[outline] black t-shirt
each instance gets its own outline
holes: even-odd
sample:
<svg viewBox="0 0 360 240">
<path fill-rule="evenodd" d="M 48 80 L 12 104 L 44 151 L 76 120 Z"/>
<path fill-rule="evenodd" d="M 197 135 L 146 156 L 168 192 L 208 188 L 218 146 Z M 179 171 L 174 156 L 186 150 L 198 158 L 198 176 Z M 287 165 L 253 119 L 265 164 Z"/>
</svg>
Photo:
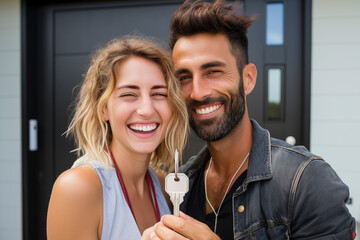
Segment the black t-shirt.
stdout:
<svg viewBox="0 0 360 240">
<path fill-rule="evenodd" d="M 185 213 L 198 220 L 208 225 L 211 230 L 214 231 L 215 217 L 214 211 L 206 215 L 206 203 L 204 181 L 203 175 L 204 177 L 205 165 L 201 170 L 201 172 L 196 178 L 193 186 L 190 193 L 186 208 Z M 232 204 L 232 196 L 238 187 L 242 184 L 246 177 L 248 171 L 245 171 L 238 177 L 227 194 L 221 207 L 218 217 L 216 234 L 223 240 L 227 240 L 234 239 L 233 225 Z"/>
</svg>

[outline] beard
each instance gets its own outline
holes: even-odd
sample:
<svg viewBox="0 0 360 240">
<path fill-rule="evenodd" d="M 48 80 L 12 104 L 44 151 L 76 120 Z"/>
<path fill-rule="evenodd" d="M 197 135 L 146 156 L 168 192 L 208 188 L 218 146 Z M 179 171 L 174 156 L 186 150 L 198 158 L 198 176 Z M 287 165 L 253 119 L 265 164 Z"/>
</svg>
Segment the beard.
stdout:
<svg viewBox="0 0 360 240">
<path fill-rule="evenodd" d="M 216 97 L 208 97 L 201 101 L 191 100 L 187 101 L 187 106 L 189 110 L 189 122 L 191 127 L 196 134 L 202 139 L 206 141 L 215 141 L 219 140 L 223 138 L 231 132 L 238 124 L 242 119 L 244 115 L 245 111 L 245 99 L 244 90 L 242 84 L 242 78 L 240 81 L 238 91 L 230 91 L 228 96 L 223 95 Z M 224 106 L 224 113 L 221 117 L 217 116 L 213 118 L 207 119 L 194 119 L 191 113 L 192 110 L 202 105 L 208 105 L 214 103 L 220 103 Z"/>
</svg>

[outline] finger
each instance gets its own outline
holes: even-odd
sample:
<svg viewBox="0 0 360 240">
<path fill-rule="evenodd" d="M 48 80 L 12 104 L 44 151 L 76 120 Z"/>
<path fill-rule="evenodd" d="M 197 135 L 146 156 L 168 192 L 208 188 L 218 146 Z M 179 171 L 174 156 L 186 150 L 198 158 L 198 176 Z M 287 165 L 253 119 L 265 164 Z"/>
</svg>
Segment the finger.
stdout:
<svg viewBox="0 0 360 240">
<path fill-rule="evenodd" d="M 187 238 L 194 239 L 192 238 L 193 234 L 192 233 L 193 231 L 191 230 L 193 225 L 191 222 L 191 219 L 187 218 L 188 220 L 178 217 L 171 215 L 164 215 L 161 220 L 161 221 L 166 227 L 171 229 L 175 232 Z"/>
<path fill-rule="evenodd" d="M 143 232 L 141 239 L 142 240 L 147 240 L 151 239 L 151 233 L 155 232 L 154 231 L 154 227 L 151 227 L 147 229 Z"/>
<path fill-rule="evenodd" d="M 177 217 L 170 215 L 164 215 L 161 220 L 164 225 L 169 228 L 187 238 L 192 239 L 219 239 L 219 237 L 214 233 L 212 231 L 207 225 L 194 219 L 191 217 L 183 213 L 179 213 L 181 217 Z"/>
<path fill-rule="evenodd" d="M 156 234 L 155 232 L 152 232 L 150 236 L 150 240 L 161 240 Z"/>
<path fill-rule="evenodd" d="M 176 240 L 184 240 L 188 239 L 186 238 L 175 231 L 173 229 L 169 228 L 162 223 L 160 222 L 157 226 L 155 230 L 155 233 L 158 238 L 163 240 L 167 239 Z"/>
<path fill-rule="evenodd" d="M 160 222 L 156 223 L 153 227 L 153 230 L 150 235 L 150 240 L 160 240 L 160 238 L 156 235 L 155 230 L 156 232 L 156 228 L 159 223 Z"/>
<path fill-rule="evenodd" d="M 180 211 L 179 214 L 180 217 L 184 219 L 188 222 L 193 223 L 191 224 L 195 224 L 202 227 L 208 226 L 202 222 L 199 221 L 184 213 Z"/>
<path fill-rule="evenodd" d="M 190 220 L 193 219 L 193 218 L 186 214 L 181 211 L 179 211 L 179 217 L 180 217 L 186 220 Z"/>
<path fill-rule="evenodd" d="M 179 217 L 180 217 L 186 220 L 186 221 L 197 222 L 202 223 L 198 221 L 190 216 L 186 214 L 181 211 L 179 211 Z"/>
</svg>

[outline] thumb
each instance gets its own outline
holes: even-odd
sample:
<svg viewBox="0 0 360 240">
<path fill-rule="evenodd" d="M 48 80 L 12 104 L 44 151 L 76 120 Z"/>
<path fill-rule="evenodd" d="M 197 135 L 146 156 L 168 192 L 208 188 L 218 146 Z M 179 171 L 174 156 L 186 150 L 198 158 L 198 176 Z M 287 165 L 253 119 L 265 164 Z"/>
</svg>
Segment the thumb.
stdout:
<svg viewBox="0 0 360 240">
<path fill-rule="evenodd" d="M 179 217 L 191 223 L 195 228 L 196 229 L 192 231 L 193 235 L 192 235 L 191 239 L 199 239 L 204 237 L 205 235 L 205 239 L 207 239 L 220 240 L 220 239 L 206 224 L 199 221 L 184 213 L 180 211 L 179 213 Z"/>
<path fill-rule="evenodd" d="M 193 218 L 186 214 L 181 211 L 179 211 L 179 217 L 183 218 L 183 219 L 191 221 L 191 220 L 195 220 Z"/>
<path fill-rule="evenodd" d="M 187 221 L 187 222 L 191 222 L 193 224 L 202 226 L 203 225 L 207 225 L 199 221 L 184 213 L 180 211 L 179 212 L 179 217 L 180 217 Z"/>
</svg>

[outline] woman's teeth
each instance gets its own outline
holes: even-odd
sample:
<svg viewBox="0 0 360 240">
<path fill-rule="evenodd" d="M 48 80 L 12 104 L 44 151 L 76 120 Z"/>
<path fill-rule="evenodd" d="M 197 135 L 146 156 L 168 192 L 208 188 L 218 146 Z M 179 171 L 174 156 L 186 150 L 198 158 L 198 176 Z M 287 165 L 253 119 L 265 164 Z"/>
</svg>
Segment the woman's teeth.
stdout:
<svg viewBox="0 0 360 240">
<path fill-rule="evenodd" d="M 157 126 L 156 124 L 153 124 L 149 125 L 129 125 L 129 128 L 133 130 L 138 131 L 149 132 L 154 130 L 158 127 Z"/>
</svg>

